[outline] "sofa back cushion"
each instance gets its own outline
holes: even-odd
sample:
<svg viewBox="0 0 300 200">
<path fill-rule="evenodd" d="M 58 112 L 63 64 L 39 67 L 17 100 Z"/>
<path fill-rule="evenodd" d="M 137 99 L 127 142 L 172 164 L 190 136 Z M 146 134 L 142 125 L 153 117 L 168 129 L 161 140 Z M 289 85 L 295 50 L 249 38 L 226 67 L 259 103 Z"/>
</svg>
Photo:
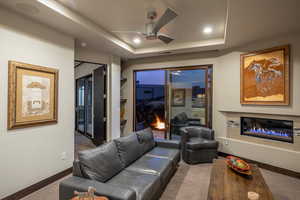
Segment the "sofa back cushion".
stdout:
<svg viewBox="0 0 300 200">
<path fill-rule="evenodd" d="M 179 114 L 174 117 L 174 122 L 181 123 L 187 123 L 188 122 L 188 118 L 185 112 L 183 112 Z"/>
<path fill-rule="evenodd" d="M 152 128 L 147 128 L 136 132 L 139 142 L 143 145 L 143 153 L 145 153 L 149 151 L 155 147 L 155 143 L 153 133 L 151 129 Z"/>
<path fill-rule="evenodd" d="M 118 150 L 123 166 L 124 167 L 126 167 L 143 155 L 143 145 L 138 141 L 136 133 L 132 133 L 128 136 L 122 137 L 114 140 L 115 144 L 116 143 Z"/>
<path fill-rule="evenodd" d="M 118 150 L 115 143 L 114 142 L 110 142 L 108 143 L 100 146 L 96 148 L 79 152 L 78 155 L 79 161 L 81 166 L 82 174 L 87 178 L 95 180 L 102 182 L 105 182 L 121 171 L 123 168 L 123 166 L 118 153 Z"/>
<path fill-rule="evenodd" d="M 187 130 L 190 138 L 195 137 L 200 137 L 206 139 L 213 140 L 214 138 L 214 131 L 211 129 L 203 127 L 198 127 L 192 126 L 190 127 L 186 127 Z"/>
</svg>

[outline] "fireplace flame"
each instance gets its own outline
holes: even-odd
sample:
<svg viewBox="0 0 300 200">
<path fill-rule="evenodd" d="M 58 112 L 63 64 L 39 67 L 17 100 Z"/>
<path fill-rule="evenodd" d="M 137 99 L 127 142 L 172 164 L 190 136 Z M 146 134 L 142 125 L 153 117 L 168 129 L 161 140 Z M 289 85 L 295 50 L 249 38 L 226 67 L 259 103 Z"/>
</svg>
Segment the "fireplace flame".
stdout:
<svg viewBox="0 0 300 200">
<path fill-rule="evenodd" d="M 165 123 L 162 121 L 160 119 L 156 114 L 155 117 L 156 122 L 152 125 L 157 129 L 161 130 L 165 129 Z"/>
<path fill-rule="evenodd" d="M 286 132 L 282 130 L 277 130 L 277 131 L 264 128 L 258 128 L 254 126 L 253 128 L 248 129 L 248 131 L 247 132 L 259 134 L 263 134 L 270 135 L 278 136 L 289 137 L 289 134 Z"/>
</svg>

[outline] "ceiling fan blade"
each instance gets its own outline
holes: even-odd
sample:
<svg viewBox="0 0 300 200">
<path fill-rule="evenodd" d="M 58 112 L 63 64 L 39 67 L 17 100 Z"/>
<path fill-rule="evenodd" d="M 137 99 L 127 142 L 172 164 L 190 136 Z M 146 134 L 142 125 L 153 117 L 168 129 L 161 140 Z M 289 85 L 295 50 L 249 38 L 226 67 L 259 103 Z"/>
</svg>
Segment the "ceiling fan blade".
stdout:
<svg viewBox="0 0 300 200">
<path fill-rule="evenodd" d="M 174 39 L 166 35 L 159 34 L 157 37 L 166 44 L 167 44 L 173 41 Z"/>
<path fill-rule="evenodd" d="M 128 33 L 129 34 L 134 33 L 142 35 L 147 35 L 145 33 L 137 31 L 110 31 L 113 33 Z"/>
<path fill-rule="evenodd" d="M 169 8 L 167 8 L 167 9 L 163 15 L 161 17 L 156 23 L 153 29 L 153 33 L 157 33 L 160 29 L 171 21 L 176 17 L 178 16 L 176 12 Z"/>
</svg>

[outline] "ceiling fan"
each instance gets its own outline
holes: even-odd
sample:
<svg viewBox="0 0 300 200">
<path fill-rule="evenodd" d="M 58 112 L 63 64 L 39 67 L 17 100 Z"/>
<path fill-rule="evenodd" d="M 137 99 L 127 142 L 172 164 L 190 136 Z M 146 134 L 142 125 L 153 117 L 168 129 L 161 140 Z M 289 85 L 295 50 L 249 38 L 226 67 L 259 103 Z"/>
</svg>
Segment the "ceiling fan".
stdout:
<svg viewBox="0 0 300 200">
<path fill-rule="evenodd" d="M 166 35 L 159 32 L 161 29 L 163 27 L 173 20 L 175 18 L 178 16 L 176 12 L 169 8 L 167 8 L 163 15 L 156 21 L 154 21 L 157 17 L 157 12 L 154 10 L 152 10 L 148 11 L 147 16 L 147 18 L 151 21 L 145 25 L 145 32 L 129 31 L 112 31 L 115 32 L 122 32 L 137 33 L 142 35 L 148 40 L 154 40 L 158 39 L 167 44 L 175 40 L 167 35 Z"/>
</svg>

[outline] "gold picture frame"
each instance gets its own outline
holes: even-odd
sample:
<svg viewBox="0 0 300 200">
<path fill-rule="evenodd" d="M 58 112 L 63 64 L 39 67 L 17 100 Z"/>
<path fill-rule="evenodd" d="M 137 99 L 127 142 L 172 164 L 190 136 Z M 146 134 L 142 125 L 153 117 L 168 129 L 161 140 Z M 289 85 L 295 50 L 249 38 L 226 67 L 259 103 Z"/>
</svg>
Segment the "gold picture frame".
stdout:
<svg viewBox="0 0 300 200">
<path fill-rule="evenodd" d="M 8 129 L 22 128 L 50 124 L 57 123 L 58 93 L 58 75 L 59 71 L 56 69 L 34 65 L 13 61 L 9 61 L 8 78 Z"/>
<path fill-rule="evenodd" d="M 290 79 L 289 81 L 290 69 L 289 63 L 290 55 L 290 47 L 288 44 L 283 46 L 275 47 L 268 49 L 258 51 L 249 53 L 241 54 L 240 58 L 241 58 L 240 70 L 241 76 L 241 87 L 240 91 L 241 93 L 240 100 L 241 104 L 258 105 L 289 105 L 290 101 L 290 91 L 289 93 L 290 85 Z"/>
</svg>

